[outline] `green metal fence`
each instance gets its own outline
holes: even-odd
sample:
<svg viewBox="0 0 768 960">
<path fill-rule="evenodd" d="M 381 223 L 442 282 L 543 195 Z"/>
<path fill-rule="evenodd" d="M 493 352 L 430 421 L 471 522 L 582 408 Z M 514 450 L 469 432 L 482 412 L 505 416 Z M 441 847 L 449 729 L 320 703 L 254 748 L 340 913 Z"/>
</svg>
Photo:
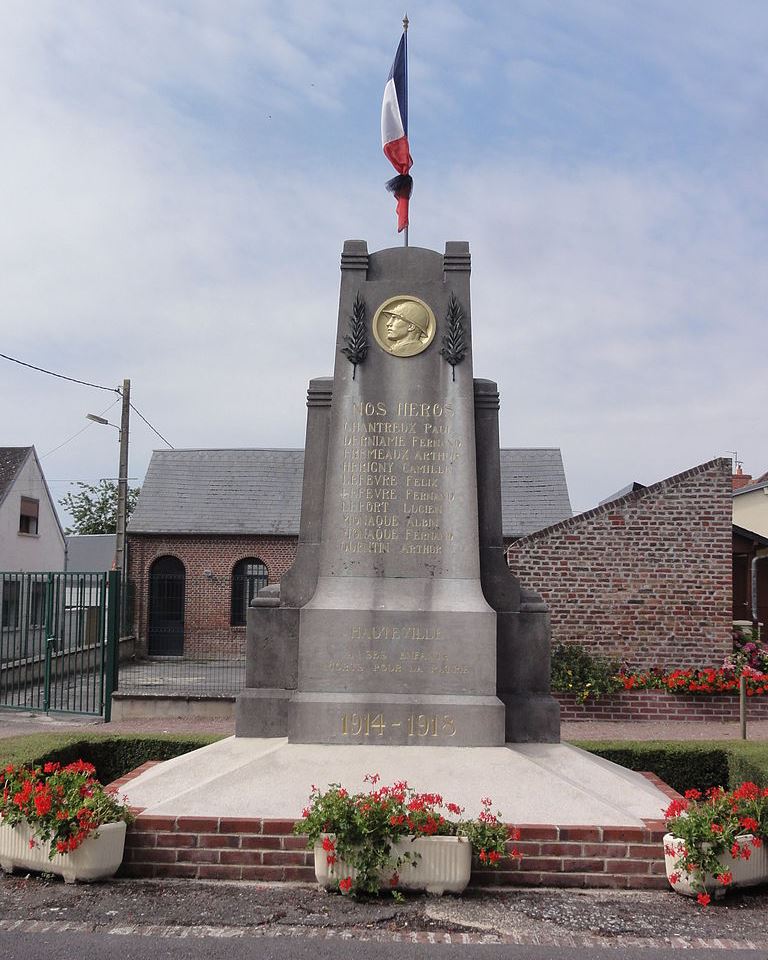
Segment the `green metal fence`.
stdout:
<svg viewBox="0 0 768 960">
<path fill-rule="evenodd" d="M 0 707 L 43 712 L 59 712 L 98 715 L 110 719 L 112 693 L 116 684 L 120 600 L 118 573 L 0 573 Z"/>
</svg>

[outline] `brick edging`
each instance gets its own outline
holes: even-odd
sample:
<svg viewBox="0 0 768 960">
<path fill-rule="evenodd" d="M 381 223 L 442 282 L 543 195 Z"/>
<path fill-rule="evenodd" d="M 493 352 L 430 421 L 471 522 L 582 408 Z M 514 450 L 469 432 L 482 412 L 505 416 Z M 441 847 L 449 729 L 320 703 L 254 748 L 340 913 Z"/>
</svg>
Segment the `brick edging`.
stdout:
<svg viewBox="0 0 768 960">
<path fill-rule="evenodd" d="M 294 819 L 185 816 L 153 816 L 140 812 L 127 833 L 124 860 L 118 875 L 123 877 L 315 882 L 313 852 L 307 849 L 305 837 L 293 835 Z M 521 861 L 507 860 L 498 870 L 473 870 L 470 886 L 515 886 L 602 887 L 625 889 L 661 889 L 667 886 L 661 841 L 665 830 L 663 820 L 644 820 L 642 826 L 608 826 L 525 824 L 518 826 L 521 838 L 507 847 L 517 846 L 523 856 Z M 652 774 L 643 774 L 669 797 L 678 795 Z M 110 785 L 124 784 L 154 764 L 146 764 Z"/>
</svg>

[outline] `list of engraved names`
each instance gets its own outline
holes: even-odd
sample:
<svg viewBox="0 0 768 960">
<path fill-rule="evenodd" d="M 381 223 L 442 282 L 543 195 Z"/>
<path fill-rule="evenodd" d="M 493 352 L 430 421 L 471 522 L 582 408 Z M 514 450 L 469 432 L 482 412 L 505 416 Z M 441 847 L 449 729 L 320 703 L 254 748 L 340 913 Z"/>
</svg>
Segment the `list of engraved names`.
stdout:
<svg viewBox="0 0 768 960">
<path fill-rule="evenodd" d="M 344 553 L 367 554 L 394 553 L 438 557 L 454 534 L 443 526 L 444 508 L 455 499 L 454 468 L 462 455 L 462 441 L 453 431 L 454 409 L 451 403 L 425 403 L 406 400 L 392 404 L 381 402 L 352 403 L 343 423 L 342 503 L 343 531 L 341 547 Z"/>
</svg>

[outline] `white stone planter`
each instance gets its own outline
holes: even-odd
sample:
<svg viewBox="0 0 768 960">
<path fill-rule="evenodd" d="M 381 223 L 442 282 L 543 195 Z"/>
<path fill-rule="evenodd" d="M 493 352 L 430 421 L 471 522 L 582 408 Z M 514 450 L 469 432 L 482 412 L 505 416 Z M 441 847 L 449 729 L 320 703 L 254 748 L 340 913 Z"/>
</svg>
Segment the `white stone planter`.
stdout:
<svg viewBox="0 0 768 960">
<path fill-rule="evenodd" d="M 98 880 L 113 876 L 122 862 L 126 830 L 125 822 L 105 824 L 98 828 L 96 836 L 89 836 L 73 853 L 57 854 L 49 860 L 50 844 L 35 840 L 35 846 L 30 848 L 30 840 L 35 838 L 33 832 L 25 822 L 12 826 L 0 821 L 0 868 L 7 873 L 19 868 L 56 874 L 62 876 L 67 883 Z"/>
<path fill-rule="evenodd" d="M 396 859 L 406 853 L 414 854 L 415 860 L 403 863 L 398 869 L 397 889 L 423 890 L 430 894 L 441 895 L 445 892 L 461 893 L 471 879 L 472 845 L 466 837 L 435 837 L 406 837 L 392 846 L 392 858 Z M 346 877 L 356 878 L 357 871 L 340 860 L 331 866 L 327 861 L 328 854 L 319 841 L 314 848 L 315 873 L 318 883 L 327 888 L 337 888 L 340 880 Z M 389 888 L 392 871 L 381 873 L 381 889 Z"/>
<path fill-rule="evenodd" d="M 751 850 L 750 858 L 746 860 L 733 858 L 728 850 L 719 858 L 724 869 L 732 873 L 732 883 L 728 886 L 739 887 L 753 886 L 768 881 L 768 851 L 765 844 L 759 848 L 751 846 L 752 834 L 746 834 L 735 838 L 741 847 L 749 846 Z M 696 896 L 699 891 L 692 889 L 690 873 L 675 868 L 675 863 L 682 853 L 685 841 L 670 834 L 666 834 L 663 839 L 665 854 L 666 873 L 672 887 L 677 892 L 687 896 Z M 717 897 L 724 896 L 728 888 L 722 885 L 713 875 L 709 874 L 703 882 L 707 891 Z M 674 884 L 670 878 L 673 873 L 679 874 L 679 879 Z M 667 853 L 668 848 L 675 852 Z"/>
</svg>

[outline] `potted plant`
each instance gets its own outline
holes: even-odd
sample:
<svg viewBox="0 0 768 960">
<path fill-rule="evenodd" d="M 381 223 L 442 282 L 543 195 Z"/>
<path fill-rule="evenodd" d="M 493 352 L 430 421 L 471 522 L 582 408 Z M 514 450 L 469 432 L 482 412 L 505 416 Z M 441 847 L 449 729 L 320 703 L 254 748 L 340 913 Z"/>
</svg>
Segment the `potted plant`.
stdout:
<svg viewBox="0 0 768 960">
<path fill-rule="evenodd" d="M 7 872 L 20 868 L 45 871 L 61 875 L 68 882 L 99 879 L 113 875 L 122 861 L 126 827 L 132 818 L 129 808 L 94 778 L 95 767 L 79 759 L 65 767 L 56 762 L 34 767 L 7 765 L 1 774 L 2 792 L 0 796 L 0 867 Z"/>
<path fill-rule="evenodd" d="M 687 790 L 684 798 L 673 800 L 665 813 L 668 831 L 664 838 L 664 852 L 668 879 L 674 890 L 685 895 L 697 896 L 699 902 L 705 907 L 713 897 L 723 896 L 729 886 L 749 886 L 768 880 L 768 859 L 765 844 L 768 839 L 768 788 L 761 788 L 751 782 L 745 782 L 731 792 L 719 787 L 711 788 L 704 794 L 695 789 Z"/>
<path fill-rule="evenodd" d="M 380 776 L 373 774 L 364 779 L 371 785 L 370 791 L 351 794 L 340 784 L 331 784 L 324 793 L 314 785 L 302 819 L 295 824 L 294 833 L 307 835 L 308 846 L 314 850 L 316 878 L 320 884 L 354 896 L 375 894 L 388 887 L 396 894 L 401 889 L 423 889 L 430 893 L 461 892 L 469 881 L 473 852 L 481 866 L 496 867 L 506 855 L 519 859 L 521 855 L 515 847 L 507 852 L 507 840 L 519 840 L 519 832 L 501 822 L 500 813 L 491 813 L 491 800 L 483 797 L 481 812 L 475 820 L 461 819 L 464 809 L 437 794 L 417 792 L 404 781 L 378 786 Z"/>
</svg>

